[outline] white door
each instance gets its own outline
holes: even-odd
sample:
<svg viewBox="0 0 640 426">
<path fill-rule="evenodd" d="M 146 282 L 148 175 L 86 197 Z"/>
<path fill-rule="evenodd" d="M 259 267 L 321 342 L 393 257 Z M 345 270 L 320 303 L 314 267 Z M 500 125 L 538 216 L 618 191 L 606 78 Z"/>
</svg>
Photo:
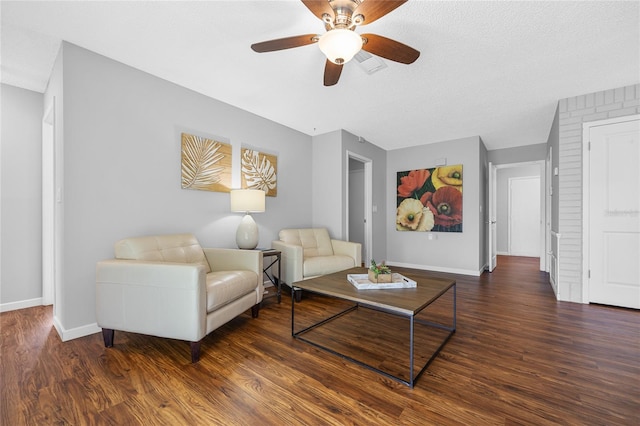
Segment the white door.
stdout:
<svg viewBox="0 0 640 426">
<path fill-rule="evenodd" d="M 489 272 L 493 271 L 497 265 L 496 220 L 496 166 L 489 162 L 488 169 L 488 191 L 489 195 L 488 206 L 488 218 L 487 222 L 488 228 L 487 232 L 488 236 L 488 268 Z"/>
<path fill-rule="evenodd" d="M 509 178 L 509 255 L 536 257 L 540 256 L 540 231 L 541 227 L 540 216 L 540 177 Z"/>
<path fill-rule="evenodd" d="M 590 302 L 633 308 L 640 308 L 640 135 L 640 120 L 635 120 L 590 127 L 589 132 L 590 147 L 589 155 L 588 198 L 589 235 L 588 270 L 587 274 L 589 299 Z"/>
</svg>

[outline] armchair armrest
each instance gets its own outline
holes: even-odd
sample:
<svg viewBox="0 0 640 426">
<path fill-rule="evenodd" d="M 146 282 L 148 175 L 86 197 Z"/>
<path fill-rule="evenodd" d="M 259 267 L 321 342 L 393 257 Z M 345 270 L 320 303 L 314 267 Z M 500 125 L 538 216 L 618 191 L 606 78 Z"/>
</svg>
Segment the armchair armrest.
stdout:
<svg viewBox="0 0 640 426">
<path fill-rule="evenodd" d="M 203 248 L 204 253 L 212 271 L 245 270 L 249 270 L 256 273 L 257 283 L 257 290 L 260 301 L 264 291 L 263 276 L 263 257 L 261 252 L 257 250 L 227 249 L 223 248 Z"/>
<path fill-rule="evenodd" d="M 237 270 L 250 270 L 256 272 L 259 278 L 262 278 L 263 268 L 263 260 L 262 253 L 257 250 L 225 249 L 226 248 L 203 248 L 204 253 L 212 271 Z"/>
<path fill-rule="evenodd" d="M 96 315 L 97 323 L 100 327 L 190 341 L 198 341 L 206 335 L 206 273 L 203 265 L 163 262 L 113 259 L 98 262 L 96 269 Z"/>
<path fill-rule="evenodd" d="M 278 278 L 286 284 L 290 286 L 294 282 L 303 280 L 303 247 L 277 240 L 272 242 L 272 248 L 281 251 L 281 262 L 282 276 Z"/>
<path fill-rule="evenodd" d="M 346 255 L 352 257 L 354 260 L 356 267 L 360 267 L 362 263 L 361 254 L 362 251 L 360 243 L 332 239 L 331 241 L 334 253 L 334 254 L 339 255 Z"/>
</svg>

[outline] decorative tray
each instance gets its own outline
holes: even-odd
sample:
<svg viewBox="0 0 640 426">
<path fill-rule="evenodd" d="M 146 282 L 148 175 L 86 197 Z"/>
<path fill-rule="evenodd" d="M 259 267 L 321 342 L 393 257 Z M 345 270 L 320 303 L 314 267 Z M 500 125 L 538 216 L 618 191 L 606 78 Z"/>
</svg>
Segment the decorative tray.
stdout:
<svg viewBox="0 0 640 426">
<path fill-rule="evenodd" d="M 347 274 L 347 280 L 359 290 L 374 289 L 381 289 L 404 288 L 415 288 L 417 285 L 415 281 L 409 279 L 398 273 L 392 273 L 392 282 L 388 283 L 373 283 L 368 278 L 368 274 Z"/>
</svg>

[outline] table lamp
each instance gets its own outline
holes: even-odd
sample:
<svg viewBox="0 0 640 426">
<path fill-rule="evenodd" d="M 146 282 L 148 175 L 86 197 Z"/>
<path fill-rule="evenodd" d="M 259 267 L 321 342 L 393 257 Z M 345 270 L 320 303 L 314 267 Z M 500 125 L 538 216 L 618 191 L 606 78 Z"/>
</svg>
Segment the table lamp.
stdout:
<svg viewBox="0 0 640 426">
<path fill-rule="evenodd" d="M 230 203 L 232 212 L 244 212 L 245 214 L 236 232 L 236 242 L 239 249 L 255 249 L 258 244 L 259 238 L 259 234 L 257 225 L 249 213 L 265 212 L 265 191 L 253 189 L 236 189 L 230 191 Z"/>
</svg>

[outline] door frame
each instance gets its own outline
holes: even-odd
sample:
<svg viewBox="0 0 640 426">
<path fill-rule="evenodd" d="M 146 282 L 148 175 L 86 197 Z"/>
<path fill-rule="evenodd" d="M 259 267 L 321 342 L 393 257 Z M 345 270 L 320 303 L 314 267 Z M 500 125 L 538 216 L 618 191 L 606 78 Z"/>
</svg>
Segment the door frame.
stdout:
<svg viewBox="0 0 640 426">
<path fill-rule="evenodd" d="M 582 283 L 582 303 L 586 304 L 590 303 L 589 285 L 590 247 L 591 236 L 590 235 L 590 210 L 587 208 L 590 204 L 590 132 L 591 128 L 632 121 L 640 120 L 640 114 L 635 114 L 626 116 L 587 122 L 583 123 L 582 130 L 582 167 L 583 171 L 582 182 L 583 193 L 582 194 Z"/>
<path fill-rule="evenodd" d="M 42 120 L 42 275 L 42 305 L 55 305 L 56 293 L 56 279 L 59 268 L 56 252 L 56 243 L 59 233 L 56 209 L 56 157 L 57 153 L 55 135 L 55 97 L 46 108 Z"/>
<path fill-rule="evenodd" d="M 545 163 L 545 194 L 544 198 L 545 202 L 545 214 L 544 218 L 545 230 L 545 267 L 544 271 L 551 273 L 551 261 L 552 249 L 551 245 L 552 237 L 551 224 L 552 208 L 552 196 L 553 192 L 552 181 L 553 147 L 549 145 L 549 147 Z"/>
<path fill-rule="evenodd" d="M 372 181 L 373 177 L 373 161 L 370 159 L 354 152 L 346 150 L 346 165 L 347 169 L 345 183 L 346 203 L 345 201 L 346 221 L 346 238 L 349 239 L 349 158 L 364 164 L 364 218 L 365 222 L 364 229 L 364 236 L 365 248 L 364 257 L 362 260 L 366 265 L 373 257 L 373 241 L 372 220 L 373 204 L 372 195 L 373 185 Z"/>
<path fill-rule="evenodd" d="M 495 269 L 497 263 L 496 240 L 496 207 L 497 171 L 497 166 L 490 162 L 488 164 L 488 205 L 487 212 L 488 219 L 486 222 L 487 226 L 488 256 L 488 271 L 491 272 Z"/>
<path fill-rule="evenodd" d="M 551 236 L 547 234 L 545 223 L 547 219 L 546 215 L 547 211 L 546 205 L 547 201 L 546 192 L 546 175 L 545 171 L 546 165 L 546 160 L 537 160 L 533 161 L 530 161 L 514 163 L 500 164 L 495 165 L 496 169 L 510 168 L 537 165 L 540 169 L 540 213 L 541 217 L 540 232 L 540 245 L 539 256 L 540 260 L 539 271 L 547 271 L 547 255 L 546 251 L 547 241 Z"/>
</svg>

